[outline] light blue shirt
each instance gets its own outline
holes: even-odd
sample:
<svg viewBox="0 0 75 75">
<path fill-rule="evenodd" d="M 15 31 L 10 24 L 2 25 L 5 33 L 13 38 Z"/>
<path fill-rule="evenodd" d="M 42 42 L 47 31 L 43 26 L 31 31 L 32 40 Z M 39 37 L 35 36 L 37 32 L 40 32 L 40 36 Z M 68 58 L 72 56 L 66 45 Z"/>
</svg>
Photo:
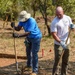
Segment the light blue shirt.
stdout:
<svg viewBox="0 0 75 75">
<path fill-rule="evenodd" d="M 39 28 L 38 27 L 37 23 L 34 18 L 30 17 L 27 21 L 23 22 L 19 22 L 19 24 L 18 25 L 22 27 L 23 27 L 24 31 L 27 32 L 32 32 L 26 37 L 31 38 L 41 38 L 42 36 L 42 34 Z"/>
</svg>

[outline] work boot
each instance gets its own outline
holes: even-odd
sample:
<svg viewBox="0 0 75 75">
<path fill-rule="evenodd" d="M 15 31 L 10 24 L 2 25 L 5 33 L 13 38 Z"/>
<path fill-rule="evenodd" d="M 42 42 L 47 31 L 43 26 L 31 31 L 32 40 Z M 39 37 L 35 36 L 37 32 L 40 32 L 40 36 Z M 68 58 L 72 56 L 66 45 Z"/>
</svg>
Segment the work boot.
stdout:
<svg viewBox="0 0 75 75">
<path fill-rule="evenodd" d="M 22 70 L 27 71 L 32 71 L 32 67 L 30 66 L 26 66 L 22 68 L 24 69 Z"/>
<path fill-rule="evenodd" d="M 57 71 L 56 73 L 52 73 L 52 75 L 59 75 L 59 73 Z"/>
<path fill-rule="evenodd" d="M 37 74 L 33 72 L 34 73 L 29 74 L 32 75 L 37 75 Z"/>
</svg>

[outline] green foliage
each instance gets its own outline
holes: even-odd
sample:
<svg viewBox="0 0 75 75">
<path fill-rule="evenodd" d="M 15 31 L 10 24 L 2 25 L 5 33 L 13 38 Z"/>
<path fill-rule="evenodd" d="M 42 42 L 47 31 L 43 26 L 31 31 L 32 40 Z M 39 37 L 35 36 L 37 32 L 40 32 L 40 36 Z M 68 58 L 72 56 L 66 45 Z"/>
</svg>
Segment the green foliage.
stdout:
<svg viewBox="0 0 75 75">
<path fill-rule="evenodd" d="M 3 17 L 4 15 L 4 14 L 8 8 L 9 6 L 10 8 L 10 2 L 7 0 L 0 0 L 0 16 Z"/>
<path fill-rule="evenodd" d="M 75 0 L 51 0 L 55 2 L 52 3 L 56 3 L 53 5 L 58 6 L 62 6 L 64 10 L 65 13 L 73 18 L 74 18 L 75 14 L 74 15 L 75 11 L 75 8 L 74 10 L 75 6 Z"/>
<path fill-rule="evenodd" d="M 15 18 L 17 18 L 18 14 L 21 10 L 26 10 L 30 12 L 31 14 L 35 15 L 38 10 L 41 10 L 39 11 L 43 14 L 46 13 L 46 15 L 54 15 L 54 13 L 56 6 L 61 5 L 64 9 L 65 13 L 69 15 L 74 18 L 75 14 L 74 15 L 75 11 L 75 8 L 74 10 L 75 6 L 75 0 L 0 0 L 0 18 L 3 17 L 1 18 L 5 17 L 5 13 L 9 12 L 10 14 L 9 15 L 11 15 L 12 12 Z M 54 5 L 51 3 L 56 3 Z M 44 14 L 43 16 L 45 16 Z"/>
<path fill-rule="evenodd" d="M 6 18 L 7 14 L 9 18 L 10 17 L 11 20 L 11 15 L 12 13 L 15 14 L 17 10 L 16 7 L 17 9 L 17 3 L 16 5 L 17 1 L 18 0 L 1 0 L 0 3 L 0 12 L 1 10 L 0 15 L 2 18 Z M 16 13 L 15 17 L 17 15 Z"/>
</svg>

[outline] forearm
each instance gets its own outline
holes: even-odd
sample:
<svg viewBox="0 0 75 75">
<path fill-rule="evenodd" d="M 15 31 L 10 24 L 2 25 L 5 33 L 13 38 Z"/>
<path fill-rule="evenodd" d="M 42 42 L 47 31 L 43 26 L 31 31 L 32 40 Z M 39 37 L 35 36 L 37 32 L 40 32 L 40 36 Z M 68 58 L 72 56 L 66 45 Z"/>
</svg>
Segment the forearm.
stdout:
<svg viewBox="0 0 75 75">
<path fill-rule="evenodd" d="M 21 29 L 20 28 L 15 26 L 14 28 L 16 31 L 20 31 Z"/>
<path fill-rule="evenodd" d="M 19 26 L 15 26 L 15 22 L 11 22 L 11 27 L 17 31 L 20 31 L 22 27 L 18 25 Z"/>
<path fill-rule="evenodd" d="M 30 33 L 31 32 L 26 32 L 22 34 L 19 34 L 19 37 L 25 37 L 29 35 Z"/>
<path fill-rule="evenodd" d="M 60 44 L 64 50 L 67 49 L 67 45 L 62 41 L 61 41 L 59 37 L 58 37 L 56 32 L 52 32 L 52 35 L 55 40 L 60 43 Z"/>
<path fill-rule="evenodd" d="M 53 32 L 52 35 L 55 40 L 60 43 L 61 40 L 60 39 L 57 35 L 57 33 Z"/>
</svg>

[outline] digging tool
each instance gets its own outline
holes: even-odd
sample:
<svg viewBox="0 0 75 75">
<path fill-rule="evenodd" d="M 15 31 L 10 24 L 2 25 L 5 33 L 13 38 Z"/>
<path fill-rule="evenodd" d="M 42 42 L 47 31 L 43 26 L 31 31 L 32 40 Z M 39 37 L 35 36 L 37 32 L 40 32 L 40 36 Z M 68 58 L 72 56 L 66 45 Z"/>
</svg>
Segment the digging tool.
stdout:
<svg viewBox="0 0 75 75">
<path fill-rule="evenodd" d="M 54 75 L 58 75 L 57 72 L 58 68 L 59 70 L 59 65 L 62 58 L 65 50 L 63 49 L 59 60 L 55 71 Z M 69 33 L 67 38 L 66 43 L 66 45 L 71 32 L 71 28 L 70 27 Z"/>
<path fill-rule="evenodd" d="M 17 74 L 18 72 L 18 67 L 17 56 L 16 47 L 15 42 L 15 38 L 13 39 L 14 41 L 14 46 L 15 58 L 16 68 Z M 15 31 L 13 26 L 13 28 L 13 34 Z M 15 21 L 14 24 L 15 26 Z"/>
<path fill-rule="evenodd" d="M 14 46 L 15 58 L 16 67 L 17 75 L 20 75 L 18 69 L 19 71 L 18 67 L 17 56 L 16 47 L 15 42 L 15 38 L 13 39 L 14 43 Z M 11 16 L 11 21 L 14 26 L 15 26 L 14 18 L 13 20 L 12 18 L 12 14 Z M 15 33 L 15 30 L 13 26 L 13 33 Z"/>
</svg>

